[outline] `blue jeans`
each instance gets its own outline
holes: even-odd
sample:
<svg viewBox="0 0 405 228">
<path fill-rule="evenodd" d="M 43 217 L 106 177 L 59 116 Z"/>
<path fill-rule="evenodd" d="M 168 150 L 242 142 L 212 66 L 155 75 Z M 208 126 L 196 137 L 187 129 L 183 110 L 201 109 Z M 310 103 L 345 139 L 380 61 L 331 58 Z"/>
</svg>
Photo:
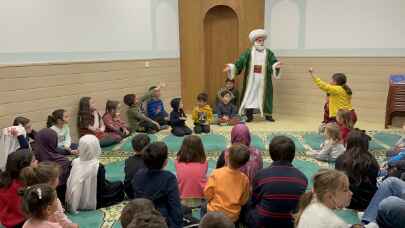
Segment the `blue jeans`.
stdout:
<svg viewBox="0 0 405 228">
<path fill-rule="evenodd" d="M 379 227 L 384 228 L 405 228 L 405 200 L 395 196 L 390 196 L 382 201 L 379 206 L 378 213 L 376 220 Z"/>
<path fill-rule="evenodd" d="M 395 213 L 388 211 L 388 213 L 382 211 L 389 209 L 391 210 L 393 208 L 388 207 L 387 203 L 382 204 L 383 200 L 388 200 L 392 198 L 387 198 L 391 196 L 397 197 L 405 201 L 405 182 L 395 177 L 390 177 L 384 180 L 377 191 L 373 197 L 363 216 L 362 221 L 371 222 L 376 221 L 377 215 L 380 211 L 382 215 L 388 215 L 393 216 Z M 392 220 L 398 221 L 401 218 L 399 217 Z M 379 211 L 379 206 L 385 206 L 380 209 L 382 210 Z"/>
</svg>

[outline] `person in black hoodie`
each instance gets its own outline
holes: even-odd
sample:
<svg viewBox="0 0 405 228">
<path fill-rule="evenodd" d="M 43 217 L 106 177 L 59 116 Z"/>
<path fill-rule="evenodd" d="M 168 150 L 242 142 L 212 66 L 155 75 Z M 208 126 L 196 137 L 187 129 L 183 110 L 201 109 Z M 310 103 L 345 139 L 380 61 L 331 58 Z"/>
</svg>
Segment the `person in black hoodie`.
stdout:
<svg viewBox="0 0 405 228">
<path fill-rule="evenodd" d="M 183 103 L 181 99 L 182 98 L 173 98 L 171 102 L 172 111 L 170 114 L 170 122 L 172 129 L 172 134 L 179 137 L 192 134 L 192 130 L 188 127 L 187 126 L 185 122 L 187 118 L 187 117 L 183 110 Z"/>
<path fill-rule="evenodd" d="M 218 93 L 219 100 L 217 104 L 216 105 L 216 113 L 218 116 L 218 123 L 221 125 L 236 125 L 236 124 L 240 123 L 240 119 L 238 115 L 238 111 L 237 108 L 231 101 L 233 98 L 233 93 L 228 90 L 223 90 Z"/>
<path fill-rule="evenodd" d="M 125 173 L 124 185 L 126 194 L 129 198 L 133 198 L 133 191 L 131 183 L 131 181 L 134 175 L 139 171 L 143 169 L 146 169 L 142 156 L 143 156 L 143 151 L 150 143 L 150 138 L 147 134 L 143 133 L 141 133 L 134 136 L 131 143 L 132 143 L 132 147 L 134 151 L 134 155 L 133 155 L 129 157 L 125 161 L 125 165 L 124 169 Z"/>
<path fill-rule="evenodd" d="M 147 168 L 136 173 L 132 180 L 133 194 L 134 198 L 143 198 L 150 199 L 154 204 L 154 205 L 165 218 L 169 228 L 181 228 L 183 223 L 183 218 L 182 207 L 180 201 L 180 197 L 177 180 L 175 175 L 169 171 L 163 170 L 167 163 L 168 155 L 168 149 L 165 143 L 161 142 L 154 142 L 144 149 L 143 156 L 144 162 Z"/>
</svg>

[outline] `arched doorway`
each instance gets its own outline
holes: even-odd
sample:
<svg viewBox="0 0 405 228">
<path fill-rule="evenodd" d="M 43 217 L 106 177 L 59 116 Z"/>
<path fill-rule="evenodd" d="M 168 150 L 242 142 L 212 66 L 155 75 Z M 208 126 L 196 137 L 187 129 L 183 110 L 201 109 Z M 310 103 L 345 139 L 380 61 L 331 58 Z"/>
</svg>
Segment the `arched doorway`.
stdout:
<svg viewBox="0 0 405 228">
<path fill-rule="evenodd" d="M 238 16 L 230 7 L 219 5 L 210 9 L 205 16 L 204 23 L 204 40 L 205 62 L 204 74 L 205 80 L 205 90 L 209 96 L 209 104 L 214 105 L 218 90 L 223 86 L 226 78 L 226 74 L 222 72 L 225 64 L 232 62 L 236 59 L 239 53 L 238 43 L 239 39 L 238 34 L 239 34 L 238 27 Z"/>
</svg>

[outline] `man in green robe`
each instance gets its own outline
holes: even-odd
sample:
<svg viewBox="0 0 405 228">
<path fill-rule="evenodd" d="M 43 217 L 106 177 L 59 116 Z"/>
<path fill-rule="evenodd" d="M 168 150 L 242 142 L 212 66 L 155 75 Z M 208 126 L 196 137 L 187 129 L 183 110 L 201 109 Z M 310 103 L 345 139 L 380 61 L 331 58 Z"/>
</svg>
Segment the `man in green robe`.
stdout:
<svg viewBox="0 0 405 228">
<path fill-rule="evenodd" d="M 255 109 L 260 111 L 261 115 L 265 116 L 266 120 L 273 122 L 274 120 L 272 116 L 273 106 L 273 93 L 272 76 L 277 79 L 279 79 L 278 75 L 280 70 L 281 64 L 277 59 L 272 51 L 266 48 L 264 43 L 267 37 L 266 31 L 262 29 L 252 30 L 249 36 L 250 41 L 254 44 L 252 48 L 248 48 L 239 58 L 234 64 L 227 64 L 224 71 L 228 73 L 228 78 L 232 79 L 237 75 L 239 75 L 244 69 L 244 77 L 242 95 L 242 99 L 239 110 L 239 114 L 241 115 L 245 113 L 247 117 L 247 122 L 251 122 L 253 119 L 253 113 Z"/>
</svg>

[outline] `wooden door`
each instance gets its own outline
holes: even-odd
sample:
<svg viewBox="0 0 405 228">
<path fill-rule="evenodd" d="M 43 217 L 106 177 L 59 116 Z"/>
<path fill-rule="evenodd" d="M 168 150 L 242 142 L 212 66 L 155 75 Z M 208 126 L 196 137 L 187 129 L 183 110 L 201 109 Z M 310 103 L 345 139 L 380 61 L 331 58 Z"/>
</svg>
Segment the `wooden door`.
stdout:
<svg viewBox="0 0 405 228">
<path fill-rule="evenodd" d="M 238 18 L 235 12 L 229 7 L 223 5 L 219 5 L 209 10 L 205 16 L 204 21 L 204 36 L 205 66 L 204 70 L 205 86 L 205 90 L 209 96 L 209 104 L 213 106 L 214 105 L 218 90 L 225 84 L 226 75 L 223 71 L 225 63 L 232 63 L 238 56 L 239 48 L 238 43 L 239 39 L 238 34 L 239 34 L 238 27 Z"/>
</svg>

